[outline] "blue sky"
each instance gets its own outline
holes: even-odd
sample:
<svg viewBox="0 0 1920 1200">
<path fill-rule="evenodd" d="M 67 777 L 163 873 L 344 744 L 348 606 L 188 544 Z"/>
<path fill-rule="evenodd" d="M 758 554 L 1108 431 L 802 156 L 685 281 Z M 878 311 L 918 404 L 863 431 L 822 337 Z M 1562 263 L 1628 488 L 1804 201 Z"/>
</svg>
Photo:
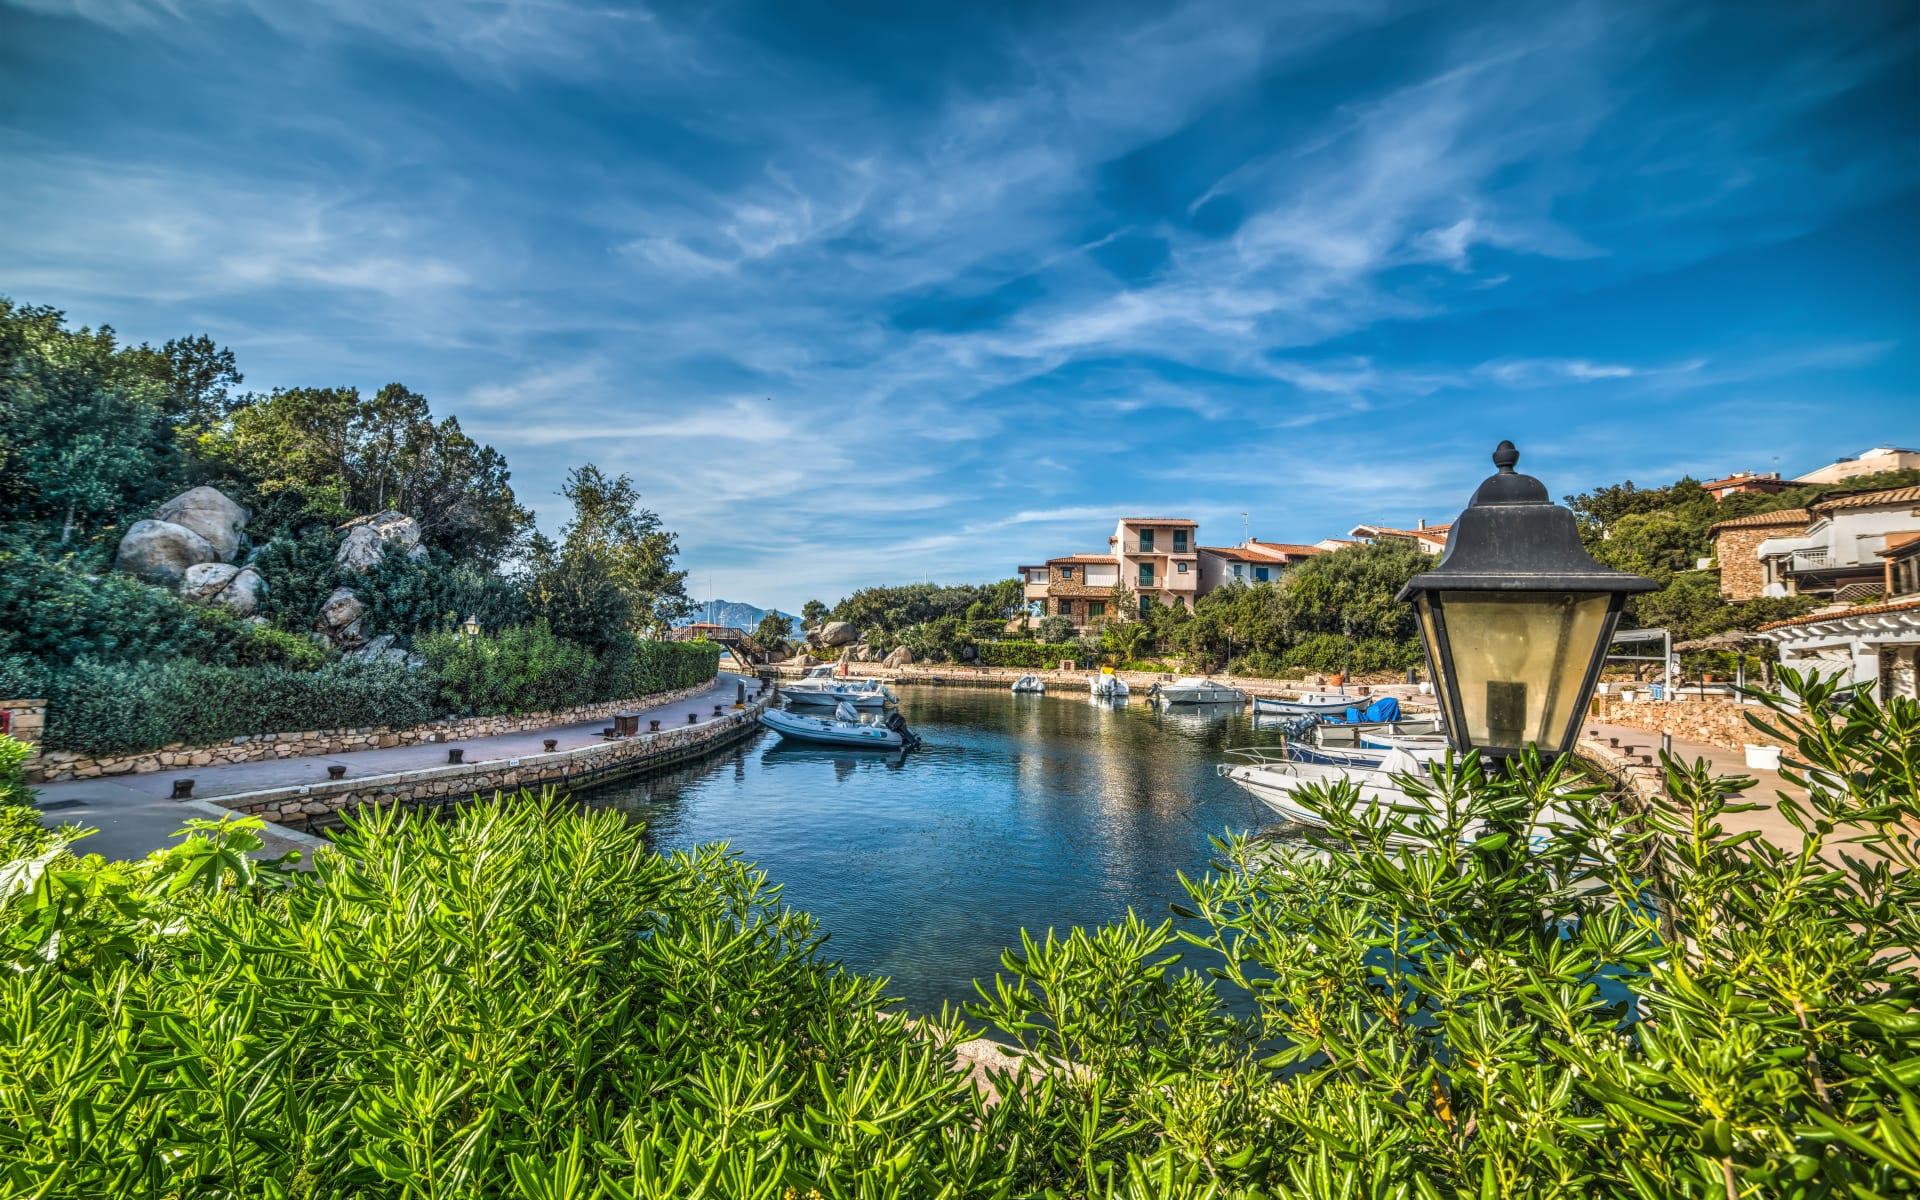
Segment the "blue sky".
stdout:
<svg viewBox="0 0 1920 1200">
<path fill-rule="evenodd" d="M 680 537 L 696 591 L 790 608 L 870 583 L 1004 578 L 1016 562 L 1103 545 L 1115 515 L 1191 515 L 1209 544 L 1237 541 L 1246 510 L 1258 538 L 1308 542 L 1368 522 L 1449 519 L 1486 472 L 1491 445 L 1510 436 L 1556 495 L 1630 477 L 1645 484 L 1780 464 L 1790 475 L 1878 443 L 1920 445 L 1920 12 L 1911 3 L 1209 4 L 577 4 L 567 0 L 0 0 L 0 291 L 145 340 L 204 331 L 238 351 L 250 386 L 407 383 L 509 455 L 520 494 L 555 528 L 561 473 L 580 461 L 630 473 Z"/>
</svg>

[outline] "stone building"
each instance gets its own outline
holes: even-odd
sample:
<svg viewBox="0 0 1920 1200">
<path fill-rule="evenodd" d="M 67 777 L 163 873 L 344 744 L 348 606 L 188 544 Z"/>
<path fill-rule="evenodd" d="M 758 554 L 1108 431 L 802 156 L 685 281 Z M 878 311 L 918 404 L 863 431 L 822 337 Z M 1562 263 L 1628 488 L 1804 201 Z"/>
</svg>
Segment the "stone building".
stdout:
<svg viewBox="0 0 1920 1200">
<path fill-rule="evenodd" d="M 1796 508 L 1735 518 L 1712 525 L 1707 535 L 1719 568 L 1720 594 L 1730 603 L 1762 597 L 1767 581 L 1757 549 L 1767 538 L 1800 533 L 1807 525 L 1811 517 L 1807 510 Z"/>
</svg>

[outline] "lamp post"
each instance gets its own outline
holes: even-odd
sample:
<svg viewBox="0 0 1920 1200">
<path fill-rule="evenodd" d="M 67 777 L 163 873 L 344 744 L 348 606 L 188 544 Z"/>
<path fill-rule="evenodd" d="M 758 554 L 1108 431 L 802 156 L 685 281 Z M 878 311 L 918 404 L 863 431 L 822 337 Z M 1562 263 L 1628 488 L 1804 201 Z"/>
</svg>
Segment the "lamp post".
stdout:
<svg viewBox="0 0 1920 1200">
<path fill-rule="evenodd" d="M 482 630 L 476 614 L 470 614 L 466 619 L 462 627 L 468 641 L 476 640 Z"/>
<path fill-rule="evenodd" d="M 1492 455 L 1498 472 L 1484 481 L 1452 527 L 1443 559 L 1435 569 L 1414 577 L 1396 597 L 1416 606 L 1430 675 L 1442 707 L 1450 743 L 1459 753 L 1477 749 L 1485 756 L 1506 757 L 1533 746 L 1550 755 L 1570 752 L 1627 595 L 1657 589 L 1656 582 L 1605 567 L 1585 552 L 1572 512 L 1551 502 L 1542 482 L 1514 471 L 1520 453 L 1504 440 Z"/>
</svg>

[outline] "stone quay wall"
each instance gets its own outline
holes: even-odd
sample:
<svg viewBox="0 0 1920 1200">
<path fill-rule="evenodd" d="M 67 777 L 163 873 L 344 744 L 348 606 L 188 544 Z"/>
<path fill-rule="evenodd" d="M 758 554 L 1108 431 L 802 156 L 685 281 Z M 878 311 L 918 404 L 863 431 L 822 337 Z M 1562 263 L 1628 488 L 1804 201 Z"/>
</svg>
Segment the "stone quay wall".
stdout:
<svg viewBox="0 0 1920 1200">
<path fill-rule="evenodd" d="M 1684 699 L 1671 702 L 1644 700 L 1626 701 L 1618 695 L 1595 696 L 1589 714 L 1596 720 L 1736 750 L 1748 745 L 1787 746 L 1791 744 L 1760 731 L 1746 720 L 1748 713 L 1767 722 L 1773 712 L 1761 705 L 1745 705 L 1732 701 L 1712 699 Z"/>
<path fill-rule="evenodd" d="M 566 750 L 426 768 L 315 784 L 286 786 L 207 798 L 222 807 L 295 828 L 330 824 L 343 813 L 364 806 L 418 806 L 462 802 L 481 795 L 554 785 L 571 788 L 701 755 L 753 734 L 765 702 L 753 699 L 746 706 L 700 722 Z"/>
<path fill-rule="evenodd" d="M 0 724 L 9 736 L 31 747 L 37 747 L 43 738 L 47 704 L 46 700 L 26 699 L 0 699 L 0 712 L 6 715 L 0 719 Z M 25 761 L 30 773 L 37 758 L 31 756 Z"/>
<path fill-rule="evenodd" d="M 151 772 L 186 767 L 212 766 L 354 752 L 362 750 L 466 740 L 605 719 L 621 712 L 680 701 L 707 692 L 714 684 L 710 683 L 651 696 L 606 702 L 551 712 L 468 718 L 445 717 L 419 726 L 397 729 L 381 726 L 243 735 L 218 744 L 197 746 L 173 744 L 157 750 L 118 756 L 92 757 L 68 751 L 45 751 L 27 762 L 29 782 L 40 783 Z M 0 704 L 40 703 L 44 714 L 44 702 L 8 701 Z"/>
<path fill-rule="evenodd" d="M 1010 667 L 978 667 L 945 663 L 887 667 L 880 663 L 849 662 L 847 678 L 877 678 L 901 684 L 1010 688 L 1013 682 L 1029 674 L 1038 676 L 1052 693 L 1089 693 L 1089 677 L 1098 673 L 1098 668 L 1067 671 Z M 1293 698 L 1305 692 L 1319 692 L 1331 689 L 1322 675 L 1308 675 L 1302 680 L 1215 674 L 1211 678 L 1238 688 L 1252 696 Z M 1405 683 L 1371 684 L 1349 682 L 1346 691 L 1362 709 L 1370 698 L 1389 696 L 1422 708 L 1434 708 L 1434 698 Z M 1118 671 L 1134 697 L 1144 699 L 1146 691 L 1156 683 L 1166 683 L 1182 676 L 1169 672 Z M 784 681 L 798 678 L 807 668 L 785 663 L 761 670 L 760 674 Z"/>
</svg>

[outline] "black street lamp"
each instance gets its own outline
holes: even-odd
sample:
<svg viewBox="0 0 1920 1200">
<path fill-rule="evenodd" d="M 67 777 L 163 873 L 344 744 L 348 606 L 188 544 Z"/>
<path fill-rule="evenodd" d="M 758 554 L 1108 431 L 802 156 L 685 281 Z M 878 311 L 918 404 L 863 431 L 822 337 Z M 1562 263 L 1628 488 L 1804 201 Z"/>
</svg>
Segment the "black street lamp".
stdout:
<svg viewBox="0 0 1920 1200">
<path fill-rule="evenodd" d="M 1505 757 L 1532 745 L 1549 754 L 1570 752 L 1627 595 L 1657 589 L 1652 580 L 1606 568 L 1585 552 L 1572 512 L 1551 502 L 1542 482 L 1514 471 L 1520 453 L 1505 440 L 1492 455 L 1499 472 L 1485 480 L 1449 532 L 1446 551 L 1437 568 L 1412 578 L 1396 598 L 1416 605 L 1430 673 L 1444 713 L 1449 741 L 1457 751 Z"/>
</svg>

